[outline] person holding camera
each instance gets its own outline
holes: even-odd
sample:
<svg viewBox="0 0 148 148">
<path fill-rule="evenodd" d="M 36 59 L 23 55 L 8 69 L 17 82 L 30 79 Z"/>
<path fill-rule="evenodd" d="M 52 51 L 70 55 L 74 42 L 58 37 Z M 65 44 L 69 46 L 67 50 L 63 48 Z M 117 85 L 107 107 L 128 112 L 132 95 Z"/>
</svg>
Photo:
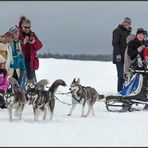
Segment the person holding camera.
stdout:
<svg viewBox="0 0 148 148">
<path fill-rule="evenodd" d="M 123 73 L 124 69 L 124 58 L 125 52 L 127 45 L 127 41 L 126 41 L 128 36 L 130 35 L 132 30 L 131 25 L 131 19 L 128 17 L 127 17 L 123 20 L 122 24 L 119 24 L 117 28 L 113 30 L 112 37 L 113 54 L 113 64 L 116 64 L 117 74 L 118 78 L 117 89 L 118 92 L 122 90 L 124 82 L 124 76 L 123 78 L 124 72 Z"/>
<path fill-rule="evenodd" d="M 133 66 L 139 69 L 140 67 L 140 69 L 142 68 L 143 69 L 144 52 L 144 50 L 147 46 L 148 48 L 148 43 L 146 37 L 147 37 L 146 32 L 143 28 L 138 28 L 136 32 L 136 36 L 134 40 L 130 41 L 128 44 L 127 54 L 128 54 L 131 60 L 132 61 L 136 63 L 136 67 L 135 65 Z M 139 98 L 142 98 L 142 101 L 146 101 L 147 102 L 148 100 L 146 96 L 146 89 L 144 88 L 147 88 L 148 84 L 147 85 L 148 79 L 147 75 L 143 74 L 143 80 L 142 84 L 144 89 L 141 89 L 141 96 L 143 96 Z M 145 104 L 144 108 L 142 109 L 144 110 L 148 110 L 148 104 Z"/>
<path fill-rule="evenodd" d="M 39 67 L 39 59 L 37 57 L 37 51 L 39 51 L 42 47 L 43 46 L 41 42 L 38 38 L 35 33 L 31 31 L 31 21 L 28 19 L 23 17 L 23 20 L 21 24 L 20 32 L 20 36 L 19 38 L 22 42 L 22 48 L 24 55 L 25 63 L 26 67 L 27 77 L 28 80 L 32 80 L 37 81 L 36 79 L 35 70 L 37 70 Z"/>
<path fill-rule="evenodd" d="M 130 57 L 131 61 L 135 60 L 136 59 L 139 54 L 141 58 L 142 57 L 143 60 L 143 49 L 148 46 L 148 43 L 146 39 L 145 41 L 145 30 L 142 28 L 138 28 L 137 30 L 135 39 L 131 41 L 128 43 L 128 47 L 127 52 Z"/>
</svg>

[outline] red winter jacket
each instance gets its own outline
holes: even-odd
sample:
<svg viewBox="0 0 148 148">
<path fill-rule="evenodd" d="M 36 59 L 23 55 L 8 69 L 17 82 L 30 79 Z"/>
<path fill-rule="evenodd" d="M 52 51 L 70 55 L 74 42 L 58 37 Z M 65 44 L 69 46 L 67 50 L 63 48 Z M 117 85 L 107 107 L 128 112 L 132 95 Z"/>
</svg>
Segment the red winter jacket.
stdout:
<svg viewBox="0 0 148 148">
<path fill-rule="evenodd" d="M 28 58 L 30 59 L 30 66 L 32 70 L 37 70 L 39 67 L 39 62 L 37 56 L 37 51 L 41 49 L 43 45 L 42 44 L 40 40 L 38 38 L 34 32 L 30 31 L 30 32 L 31 33 L 27 34 L 24 32 L 20 32 L 20 36 L 19 38 L 22 42 L 22 48 L 24 55 L 25 63 L 26 63 L 26 56 L 28 56 L 26 51 L 29 50 L 30 50 L 29 53 L 29 57 L 27 57 Z M 32 44 L 30 43 L 23 44 L 24 39 L 26 35 L 29 36 L 34 37 L 36 41 Z"/>
</svg>

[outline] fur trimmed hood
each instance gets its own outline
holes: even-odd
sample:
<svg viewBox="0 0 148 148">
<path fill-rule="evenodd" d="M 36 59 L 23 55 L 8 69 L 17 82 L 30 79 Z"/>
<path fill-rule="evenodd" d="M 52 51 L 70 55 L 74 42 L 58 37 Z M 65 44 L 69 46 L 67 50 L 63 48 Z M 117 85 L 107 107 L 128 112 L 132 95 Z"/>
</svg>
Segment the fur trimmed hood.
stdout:
<svg viewBox="0 0 148 148">
<path fill-rule="evenodd" d="M 132 34 L 128 36 L 127 39 L 127 45 L 131 40 L 135 39 L 136 35 L 134 34 Z"/>
</svg>

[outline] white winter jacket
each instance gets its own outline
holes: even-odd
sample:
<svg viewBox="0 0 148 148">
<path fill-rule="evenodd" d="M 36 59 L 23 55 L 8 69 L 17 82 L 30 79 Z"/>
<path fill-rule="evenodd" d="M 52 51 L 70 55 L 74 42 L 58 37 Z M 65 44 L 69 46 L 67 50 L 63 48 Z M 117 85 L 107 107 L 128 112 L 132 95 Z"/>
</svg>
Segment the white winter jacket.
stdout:
<svg viewBox="0 0 148 148">
<path fill-rule="evenodd" d="M 5 51 L 6 53 L 6 57 L 4 57 L 6 60 L 6 69 L 7 71 L 11 63 L 13 63 L 13 59 L 11 45 L 9 43 L 5 43 L 1 37 L 0 40 L 0 51 Z M 2 54 L 2 56 L 3 56 L 3 55 Z"/>
</svg>

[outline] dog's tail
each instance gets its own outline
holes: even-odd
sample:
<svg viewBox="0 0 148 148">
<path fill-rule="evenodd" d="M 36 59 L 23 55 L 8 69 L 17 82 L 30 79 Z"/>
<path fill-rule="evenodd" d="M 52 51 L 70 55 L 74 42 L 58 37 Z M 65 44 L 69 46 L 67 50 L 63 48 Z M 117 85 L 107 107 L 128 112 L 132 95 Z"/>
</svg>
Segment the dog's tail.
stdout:
<svg viewBox="0 0 148 148">
<path fill-rule="evenodd" d="M 49 81 L 46 79 L 42 79 L 38 82 L 37 83 L 37 84 L 45 86 L 49 84 Z"/>
<path fill-rule="evenodd" d="M 102 94 L 98 94 L 97 101 L 99 101 L 105 98 L 106 97 Z"/>
<path fill-rule="evenodd" d="M 59 86 L 67 86 L 66 82 L 65 81 L 61 79 L 58 79 L 54 81 L 50 87 L 48 91 L 50 91 L 53 95 L 55 93 Z"/>
</svg>

